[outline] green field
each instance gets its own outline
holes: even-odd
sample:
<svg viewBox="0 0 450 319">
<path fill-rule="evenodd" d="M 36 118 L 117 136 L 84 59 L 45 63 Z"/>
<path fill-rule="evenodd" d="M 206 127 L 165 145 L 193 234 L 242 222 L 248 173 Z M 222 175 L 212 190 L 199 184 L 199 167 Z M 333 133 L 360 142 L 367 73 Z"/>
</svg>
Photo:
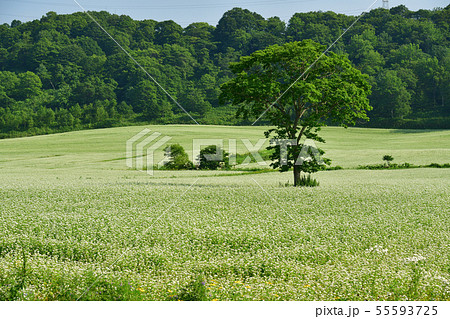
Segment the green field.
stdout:
<svg viewBox="0 0 450 319">
<path fill-rule="evenodd" d="M 450 162 L 450 131 L 412 131 L 328 128 L 324 129 L 326 156 L 347 169 L 316 173 L 320 188 L 283 187 L 292 178 L 291 173 L 271 173 L 244 175 L 239 172 L 157 171 L 153 177 L 125 166 L 125 142 L 144 127 L 125 127 L 5 140 L 0 141 L 0 300 L 178 300 L 192 296 L 210 300 L 450 300 L 450 169 L 354 170 L 358 165 L 381 163 L 383 154 L 391 154 L 397 163 L 407 162 L 415 164 L 446 163 Z M 171 143 L 181 143 L 189 152 L 192 138 L 249 138 L 254 144 L 262 135 L 263 128 L 236 127 L 152 126 L 151 130 L 173 137 Z M 195 283 L 198 276 L 205 285 Z M 245 152 L 241 142 L 238 152 Z"/>
</svg>

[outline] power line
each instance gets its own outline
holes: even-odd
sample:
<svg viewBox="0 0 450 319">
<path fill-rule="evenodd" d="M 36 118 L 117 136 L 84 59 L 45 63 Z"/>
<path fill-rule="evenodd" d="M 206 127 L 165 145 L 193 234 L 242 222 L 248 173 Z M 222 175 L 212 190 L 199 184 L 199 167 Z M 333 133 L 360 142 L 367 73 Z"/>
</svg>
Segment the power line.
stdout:
<svg viewBox="0 0 450 319">
<path fill-rule="evenodd" d="M 100 25 L 98 21 L 94 19 L 94 17 L 82 6 L 76 1 L 78 0 L 73 0 L 82 10 L 102 31 L 106 33 L 125 54 L 144 72 L 162 91 L 180 108 L 198 125 L 199 124 L 186 110 L 157 80 L 138 62 L 121 44 L 104 29 L 102 25 Z"/>
<path fill-rule="evenodd" d="M 370 10 L 378 1 L 379 0 L 375 0 L 371 5 L 369 8 L 368 8 L 360 15 L 357 18 L 339 37 L 313 62 L 285 91 L 281 93 L 275 101 L 263 112 L 262 113 L 252 124 L 252 127 L 256 123 L 279 101 L 296 83 L 326 54 L 344 35 L 347 32 Z"/>
</svg>

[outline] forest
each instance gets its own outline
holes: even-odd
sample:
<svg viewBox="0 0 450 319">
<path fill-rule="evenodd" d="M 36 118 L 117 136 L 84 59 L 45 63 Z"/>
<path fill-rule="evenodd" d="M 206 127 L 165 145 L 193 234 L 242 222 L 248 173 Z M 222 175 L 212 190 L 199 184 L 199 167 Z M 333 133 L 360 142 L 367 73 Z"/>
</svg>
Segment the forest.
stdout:
<svg viewBox="0 0 450 319">
<path fill-rule="evenodd" d="M 86 129 L 151 123 L 158 124 L 193 123 L 192 119 L 95 24 L 85 12 L 62 15 L 49 11 L 42 19 L 23 23 L 17 20 L 0 25 L 0 138 L 14 137 Z M 271 45 L 309 39 L 328 46 L 355 21 L 356 17 L 332 12 L 295 13 L 287 23 L 276 17 L 267 18 L 245 9 L 235 8 L 224 14 L 216 26 L 201 22 L 189 24 L 185 29 L 173 21 L 135 20 L 125 15 L 116 15 L 103 11 L 90 13 L 153 78 L 201 124 L 245 125 L 250 123 L 236 117 L 235 106 L 219 104 L 220 86 L 233 76 L 229 68 L 229 63 Z M 331 50 L 336 53 L 346 55 L 355 66 L 367 75 L 372 88 L 370 103 L 373 108 L 369 113 L 370 121 L 356 124 L 365 127 L 450 129 L 450 6 L 428 10 L 411 11 L 402 5 L 389 9 L 374 9 L 368 13 L 350 29 Z M 259 124 L 266 124 L 263 119 Z"/>
</svg>

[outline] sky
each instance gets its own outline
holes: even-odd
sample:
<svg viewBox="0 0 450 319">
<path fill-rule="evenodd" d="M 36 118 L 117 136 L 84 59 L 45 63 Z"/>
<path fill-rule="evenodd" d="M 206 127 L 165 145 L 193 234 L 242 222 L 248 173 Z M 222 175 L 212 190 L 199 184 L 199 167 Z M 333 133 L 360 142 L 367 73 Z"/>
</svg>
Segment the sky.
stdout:
<svg viewBox="0 0 450 319">
<path fill-rule="evenodd" d="M 103 10 L 117 14 L 126 14 L 137 20 L 152 19 L 158 21 L 173 20 L 184 27 L 194 22 L 206 22 L 215 26 L 225 12 L 235 7 L 245 8 L 258 13 L 266 18 L 277 16 L 287 22 L 295 12 L 324 11 L 332 11 L 349 15 L 358 15 L 368 8 L 375 0 L 260 0 L 231 0 L 227 1 L 213 0 L 95 0 L 77 0 L 86 10 L 95 11 Z M 0 24 L 9 23 L 15 19 L 24 22 L 39 19 L 49 11 L 54 11 L 60 14 L 73 13 L 81 10 L 74 0 L 0 0 Z M 410 10 L 427 9 L 432 9 L 436 7 L 445 7 L 449 4 L 449 0 L 389 0 L 390 7 L 394 7 L 404 3 Z M 372 8 L 382 7 L 382 0 L 379 0 Z"/>
</svg>

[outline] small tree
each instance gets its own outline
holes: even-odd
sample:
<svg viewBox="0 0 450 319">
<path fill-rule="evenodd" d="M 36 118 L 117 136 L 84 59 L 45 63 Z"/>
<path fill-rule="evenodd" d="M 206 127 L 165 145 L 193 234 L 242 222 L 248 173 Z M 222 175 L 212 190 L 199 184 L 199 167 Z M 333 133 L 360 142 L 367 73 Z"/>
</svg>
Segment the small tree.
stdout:
<svg viewBox="0 0 450 319">
<path fill-rule="evenodd" d="M 389 167 L 390 167 L 390 162 L 394 160 L 394 158 L 390 155 L 384 155 L 383 157 L 383 161 L 387 162 L 386 163 L 386 166 Z"/>
<path fill-rule="evenodd" d="M 192 169 L 193 165 L 183 147 L 179 144 L 173 144 L 165 148 L 165 156 L 169 158 L 169 160 L 165 163 L 164 167 L 170 169 L 182 170 L 183 169 Z"/>
<path fill-rule="evenodd" d="M 221 167 L 226 169 L 230 168 L 229 159 L 229 153 L 225 152 L 221 147 L 215 145 L 211 145 L 204 148 L 200 151 L 200 154 L 198 159 L 199 163 L 199 169 L 204 169 L 215 170 Z"/>
</svg>

